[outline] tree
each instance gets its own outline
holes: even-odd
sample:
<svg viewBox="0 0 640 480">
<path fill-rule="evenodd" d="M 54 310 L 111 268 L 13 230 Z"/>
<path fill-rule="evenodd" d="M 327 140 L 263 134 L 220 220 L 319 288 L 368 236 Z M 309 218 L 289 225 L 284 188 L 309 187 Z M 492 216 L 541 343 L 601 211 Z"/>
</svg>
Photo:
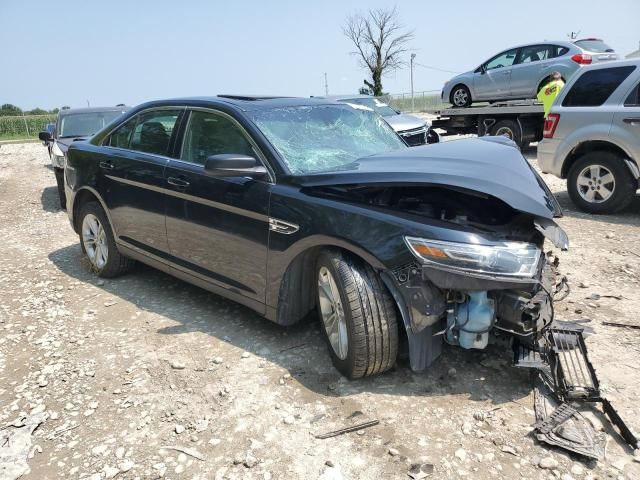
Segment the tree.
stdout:
<svg viewBox="0 0 640 480">
<path fill-rule="evenodd" d="M 5 116 L 18 115 L 22 114 L 22 110 L 18 107 L 14 105 L 10 104 L 3 104 L 0 108 L 0 116 Z"/>
<path fill-rule="evenodd" d="M 370 79 L 365 79 L 364 84 L 376 97 L 383 94 L 382 80 L 383 76 L 396 70 L 406 63 L 402 57 L 408 50 L 407 45 L 414 37 L 413 32 L 405 30 L 399 22 L 397 8 L 383 9 L 369 10 L 366 15 L 358 13 L 347 18 L 343 31 L 344 35 L 354 44 L 356 50 L 351 53 L 359 58 L 361 65 L 369 71 Z"/>
<path fill-rule="evenodd" d="M 25 113 L 28 115 L 44 115 L 48 113 L 47 111 L 40 108 L 35 108 Z"/>
</svg>

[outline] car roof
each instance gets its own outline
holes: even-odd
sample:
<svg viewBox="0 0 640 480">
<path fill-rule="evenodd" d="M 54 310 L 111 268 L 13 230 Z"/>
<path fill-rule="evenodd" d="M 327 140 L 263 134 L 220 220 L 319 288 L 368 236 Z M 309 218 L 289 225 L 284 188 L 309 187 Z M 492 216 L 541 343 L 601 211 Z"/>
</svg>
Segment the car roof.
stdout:
<svg viewBox="0 0 640 480">
<path fill-rule="evenodd" d="M 219 106 L 220 104 L 231 105 L 243 111 L 260 110 L 289 107 L 335 104 L 336 102 L 328 99 L 301 97 L 284 97 L 260 95 L 238 95 L 223 94 L 215 96 L 187 97 L 153 101 L 145 103 L 136 107 L 136 111 L 156 106 L 173 105 L 186 105 L 201 106 L 205 105 L 214 106 Z"/>
<path fill-rule="evenodd" d="M 368 99 L 373 99 L 376 98 L 370 95 L 360 94 L 352 94 L 350 95 L 340 95 L 318 96 L 313 96 L 312 98 L 329 100 L 336 101 L 351 99 L 357 99 L 361 98 Z"/>
<path fill-rule="evenodd" d="M 59 116 L 63 116 L 72 114 L 85 113 L 97 113 L 101 112 L 122 111 L 128 111 L 131 107 L 123 105 L 120 106 L 108 107 L 93 107 L 77 108 L 60 110 L 58 113 Z"/>
</svg>

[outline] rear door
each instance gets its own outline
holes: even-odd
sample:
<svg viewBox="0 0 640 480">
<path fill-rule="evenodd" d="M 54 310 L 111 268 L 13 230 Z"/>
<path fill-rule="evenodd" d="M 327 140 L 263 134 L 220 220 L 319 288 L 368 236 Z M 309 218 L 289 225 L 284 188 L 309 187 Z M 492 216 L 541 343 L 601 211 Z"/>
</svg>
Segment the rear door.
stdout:
<svg viewBox="0 0 640 480">
<path fill-rule="evenodd" d="M 535 96 L 539 80 L 545 76 L 551 74 L 550 69 L 556 50 L 556 46 L 543 44 L 541 45 L 533 45 L 521 48 L 515 63 L 511 70 L 511 81 L 510 86 L 511 96 L 515 98 L 527 98 Z"/>
<path fill-rule="evenodd" d="M 512 49 L 501 53 L 489 60 L 474 72 L 474 100 L 498 100 L 507 99 L 511 96 L 510 87 L 511 75 L 512 67 L 516 59 L 518 49 Z"/>
<path fill-rule="evenodd" d="M 631 89 L 622 87 L 622 95 L 623 101 L 616 109 L 613 120 L 611 134 L 617 136 L 618 142 L 631 154 L 632 158 L 635 162 L 640 163 L 640 74 L 637 67 L 632 78 L 628 78 L 631 85 Z"/>
<path fill-rule="evenodd" d="M 166 224 L 169 247 L 175 263 L 202 279 L 235 293 L 264 304 L 265 300 L 268 236 L 269 232 L 269 200 L 272 183 L 267 179 L 254 179 L 246 177 L 214 177 L 204 172 L 204 162 L 208 156 L 218 154 L 244 154 L 260 159 L 260 153 L 248 134 L 232 116 L 216 110 L 194 108 L 190 113 L 186 125 L 179 158 L 170 161 L 165 171 L 165 185 L 169 192 L 166 202 Z"/>
<path fill-rule="evenodd" d="M 161 190 L 165 185 L 164 170 L 169 162 L 169 157 L 176 135 L 177 128 L 184 109 L 172 107 L 170 108 L 156 108 L 142 112 L 117 128 L 105 141 L 103 151 L 99 160 L 99 166 L 103 174 L 101 180 L 101 193 L 109 209 L 118 239 L 139 250 L 159 256 L 166 256 L 168 252 L 165 224 L 164 195 Z"/>
</svg>

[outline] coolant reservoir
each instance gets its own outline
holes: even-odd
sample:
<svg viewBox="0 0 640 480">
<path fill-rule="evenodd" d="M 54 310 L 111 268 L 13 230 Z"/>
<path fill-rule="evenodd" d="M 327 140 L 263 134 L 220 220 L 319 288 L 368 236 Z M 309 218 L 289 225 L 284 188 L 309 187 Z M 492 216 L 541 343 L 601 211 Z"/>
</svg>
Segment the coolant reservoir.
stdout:
<svg viewBox="0 0 640 480">
<path fill-rule="evenodd" d="M 447 336 L 447 340 L 451 343 L 457 344 L 463 348 L 468 349 L 485 349 L 488 343 L 489 331 L 494 323 L 495 315 L 495 305 L 493 299 L 488 298 L 487 291 L 474 291 L 468 293 L 468 299 L 465 303 L 457 304 L 453 312 L 449 312 L 447 319 L 448 323 Z"/>
</svg>

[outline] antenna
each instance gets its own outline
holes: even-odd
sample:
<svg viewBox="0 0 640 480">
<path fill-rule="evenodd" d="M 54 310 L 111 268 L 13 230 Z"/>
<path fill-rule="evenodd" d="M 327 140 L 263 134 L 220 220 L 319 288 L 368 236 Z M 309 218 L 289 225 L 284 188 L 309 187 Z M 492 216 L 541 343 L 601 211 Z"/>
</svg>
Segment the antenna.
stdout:
<svg viewBox="0 0 640 480">
<path fill-rule="evenodd" d="M 569 33 L 567 33 L 567 35 L 571 40 L 575 40 L 579 35 L 582 32 L 579 30 L 575 32 L 573 31 Z"/>
</svg>

